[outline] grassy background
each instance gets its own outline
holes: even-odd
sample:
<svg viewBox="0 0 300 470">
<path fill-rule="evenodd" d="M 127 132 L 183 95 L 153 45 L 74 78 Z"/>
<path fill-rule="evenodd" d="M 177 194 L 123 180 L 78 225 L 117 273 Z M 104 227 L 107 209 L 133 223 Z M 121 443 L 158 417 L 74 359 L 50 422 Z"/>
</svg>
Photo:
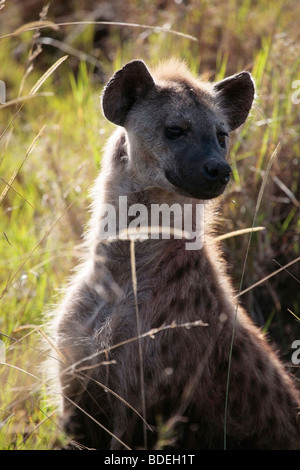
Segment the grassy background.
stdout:
<svg viewBox="0 0 300 470">
<path fill-rule="evenodd" d="M 0 339 L 4 342 L 6 365 L 0 366 L 0 449 L 52 449 L 65 439 L 59 426 L 56 408 L 49 401 L 39 364 L 44 357 L 39 347 L 44 313 L 55 301 L 75 262 L 83 228 L 88 219 L 88 191 L 98 171 L 102 148 L 113 127 L 101 117 L 99 96 L 105 82 L 117 67 L 134 58 L 142 58 L 151 66 L 172 55 L 185 59 L 193 71 L 214 80 L 244 69 L 253 72 L 258 91 L 256 104 L 247 123 L 232 139 L 231 162 L 235 175 L 222 201 L 223 212 L 217 226 L 220 234 L 252 226 L 258 194 L 271 156 L 279 143 L 278 152 L 270 170 L 255 223 L 267 229 L 252 236 L 242 289 L 249 287 L 300 256 L 299 238 L 300 232 L 299 209 L 300 204 L 299 165 L 300 104 L 292 103 L 293 83 L 300 78 L 300 3 L 296 0 L 277 1 L 223 0 L 133 0 L 52 2 L 47 12 L 41 0 L 7 0 L 0 12 L 1 33 L 0 46 L 0 79 L 6 83 L 6 104 L 0 107 L 0 193 L 1 215 L 0 239 L 1 261 L 0 284 Z M 266 329 L 290 367 L 292 341 L 300 338 L 299 324 L 293 315 L 300 315 L 300 266 L 297 262 L 248 291 L 241 299 L 256 322 Z M 239 288 L 249 235 L 225 239 L 223 248 L 236 284 Z M 60 23 L 84 21 L 128 22 L 149 27 L 110 25 L 63 25 L 25 31 L 26 23 L 39 20 Z M 34 94 L 34 87 L 47 71 L 49 75 Z M 193 36 L 195 40 L 166 31 L 173 30 Z M 57 62 L 67 54 L 67 60 Z M 50 73 L 54 63 L 58 67 Z M 166 30 L 152 29 L 158 26 Z"/>
</svg>

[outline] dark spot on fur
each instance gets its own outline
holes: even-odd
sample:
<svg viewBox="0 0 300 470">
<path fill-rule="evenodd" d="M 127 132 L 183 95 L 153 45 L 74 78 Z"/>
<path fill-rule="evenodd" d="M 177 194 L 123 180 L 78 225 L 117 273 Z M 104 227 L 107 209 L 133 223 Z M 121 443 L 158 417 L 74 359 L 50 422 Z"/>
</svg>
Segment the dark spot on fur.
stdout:
<svg viewBox="0 0 300 470">
<path fill-rule="evenodd" d="M 180 267 L 168 278 L 168 283 L 171 284 L 176 283 L 182 281 L 183 278 L 186 274 L 188 272 L 191 270 L 191 265 L 192 264 L 188 263 L 187 264 Z"/>
<path fill-rule="evenodd" d="M 259 373 L 264 374 L 266 369 L 265 365 L 261 357 L 257 357 L 255 362 L 255 366 L 258 372 L 261 372 Z"/>
<path fill-rule="evenodd" d="M 212 309 L 212 302 L 210 298 L 208 298 L 205 303 L 205 307 L 206 311 L 211 311 Z"/>
<path fill-rule="evenodd" d="M 197 309 L 200 305 L 201 299 L 199 294 L 198 293 L 195 297 L 194 302 L 194 307 Z"/>
<path fill-rule="evenodd" d="M 181 312 L 185 310 L 186 300 L 184 299 L 178 299 L 175 305 L 177 312 L 181 313 Z"/>
</svg>

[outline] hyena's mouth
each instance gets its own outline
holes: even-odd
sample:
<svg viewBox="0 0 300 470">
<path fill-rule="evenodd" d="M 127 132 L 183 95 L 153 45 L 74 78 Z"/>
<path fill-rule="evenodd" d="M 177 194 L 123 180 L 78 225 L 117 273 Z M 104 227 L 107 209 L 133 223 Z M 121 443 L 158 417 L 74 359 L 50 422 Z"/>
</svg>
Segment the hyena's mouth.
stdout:
<svg viewBox="0 0 300 470">
<path fill-rule="evenodd" d="M 193 178 L 187 178 L 183 179 L 176 174 L 165 170 L 165 175 L 167 179 L 172 185 L 181 190 L 180 193 L 181 194 L 187 195 L 197 199 L 207 200 L 212 199 L 217 197 L 223 193 L 230 179 L 230 172 L 225 176 L 217 181 L 208 181 L 200 176 L 196 184 Z"/>
</svg>

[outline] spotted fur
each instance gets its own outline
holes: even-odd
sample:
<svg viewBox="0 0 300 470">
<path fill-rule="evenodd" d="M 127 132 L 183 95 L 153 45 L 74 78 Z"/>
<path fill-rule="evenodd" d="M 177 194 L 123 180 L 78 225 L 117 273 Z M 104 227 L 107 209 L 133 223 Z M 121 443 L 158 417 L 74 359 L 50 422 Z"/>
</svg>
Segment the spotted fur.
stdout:
<svg viewBox="0 0 300 470">
<path fill-rule="evenodd" d="M 216 84 L 205 83 L 193 77 L 183 64 L 176 62 L 168 63 L 151 74 L 143 62 L 133 61 L 117 72 L 105 88 L 102 100 L 105 116 L 119 126 L 109 141 L 103 159 L 102 169 L 95 185 L 90 226 L 86 235 L 84 260 L 70 282 L 63 300 L 56 313 L 55 328 L 60 356 L 59 376 L 63 398 L 62 417 L 66 431 L 78 444 L 97 449 L 149 448 L 190 449 L 222 449 L 225 441 L 228 449 L 299 449 L 298 397 L 294 384 L 263 335 L 237 303 L 219 246 L 214 240 L 211 229 L 215 212 L 215 201 L 205 202 L 205 239 L 203 249 L 186 251 L 184 239 L 161 239 L 135 242 L 135 253 L 139 326 L 142 339 L 138 342 L 137 313 L 132 278 L 132 254 L 129 240 L 100 241 L 97 233 L 103 203 L 113 203 L 118 211 L 118 196 L 128 196 L 128 205 L 141 202 L 149 208 L 153 204 L 195 204 L 217 197 L 222 191 L 214 179 L 205 191 L 207 173 L 203 176 L 203 166 L 209 159 L 225 163 L 226 151 L 216 139 L 218 129 L 230 132 L 244 122 L 251 107 L 254 95 L 254 85 L 249 73 L 243 72 Z M 165 138 L 165 126 L 176 125 L 176 119 L 181 127 L 189 121 L 188 136 L 174 143 Z M 199 184 L 193 177 L 199 166 Z M 172 172 L 176 185 L 165 176 Z"/>
</svg>

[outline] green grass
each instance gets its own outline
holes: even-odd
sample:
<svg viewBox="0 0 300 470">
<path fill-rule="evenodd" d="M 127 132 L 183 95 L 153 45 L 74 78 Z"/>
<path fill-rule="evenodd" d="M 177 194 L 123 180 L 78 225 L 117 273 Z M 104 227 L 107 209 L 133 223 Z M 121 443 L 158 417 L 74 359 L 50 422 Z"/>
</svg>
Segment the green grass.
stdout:
<svg viewBox="0 0 300 470">
<path fill-rule="evenodd" d="M 88 192 L 98 170 L 103 146 L 113 127 L 102 118 L 99 98 L 104 81 L 121 65 L 134 58 L 144 58 L 151 66 L 172 55 L 186 59 L 192 71 L 216 80 L 245 68 L 252 71 L 258 88 L 258 97 L 250 118 L 244 127 L 232 139 L 231 162 L 234 172 L 234 178 L 223 200 L 221 233 L 251 227 L 263 176 L 272 153 L 279 143 L 279 150 L 269 174 L 255 225 L 263 225 L 267 230 L 253 234 L 242 288 L 248 287 L 279 268 L 273 259 L 283 265 L 299 257 L 299 203 L 300 199 L 299 176 L 300 156 L 298 138 L 300 131 L 299 105 L 292 103 L 292 82 L 300 78 L 299 30 L 298 23 L 300 8 L 296 0 L 282 2 L 218 1 L 210 2 L 194 0 L 177 4 L 170 0 L 161 11 L 157 2 L 129 0 L 121 18 L 116 12 L 114 20 L 161 26 L 194 36 L 198 41 L 149 28 L 110 27 L 106 38 L 96 49 L 93 39 L 96 26 L 91 24 L 79 29 L 75 25 L 39 31 L 44 36 L 58 38 L 60 42 L 92 56 L 101 67 L 100 74 L 91 63 L 71 54 L 45 80 L 34 96 L 27 100 L 0 107 L 0 192 L 1 214 L 0 330 L 6 351 L 6 365 L 0 366 L 0 449 L 53 449 L 66 439 L 60 428 L 56 409 L 50 398 L 39 366 L 45 357 L 40 346 L 41 332 L 37 327 L 43 325 L 45 313 L 55 302 L 74 265 L 83 230 L 88 218 Z M 291 342 L 299 337 L 299 326 L 287 308 L 300 316 L 299 263 L 289 268 L 296 280 L 283 271 L 242 296 L 248 309 L 256 317 L 261 308 L 270 333 L 288 359 L 291 355 Z M 25 31 L 0 39 L 0 79 L 6 83 L 7 101 L 27 96 L 41 78 L 66 52 L 58 48 L 42 45 L 42 50 L 35 55 L 39 38 L 34 31 Z M 225 254 L 231 264 L 236 286 L 241 278 L 248 236 L 229 238 L 224 243 Z M 26 2 L 8 3 L 0 12 L 1 34 L 8 34 L 29 21 L 38 20 L 37 16 L 23 18 L 17 13 Z M 93 11 L 93 1 L 66 13 L 70 22 L 78 19 L 78 10 Z M 46 17 L 57 24 L 61 21 L 54 5 Z"/>
</svg>

